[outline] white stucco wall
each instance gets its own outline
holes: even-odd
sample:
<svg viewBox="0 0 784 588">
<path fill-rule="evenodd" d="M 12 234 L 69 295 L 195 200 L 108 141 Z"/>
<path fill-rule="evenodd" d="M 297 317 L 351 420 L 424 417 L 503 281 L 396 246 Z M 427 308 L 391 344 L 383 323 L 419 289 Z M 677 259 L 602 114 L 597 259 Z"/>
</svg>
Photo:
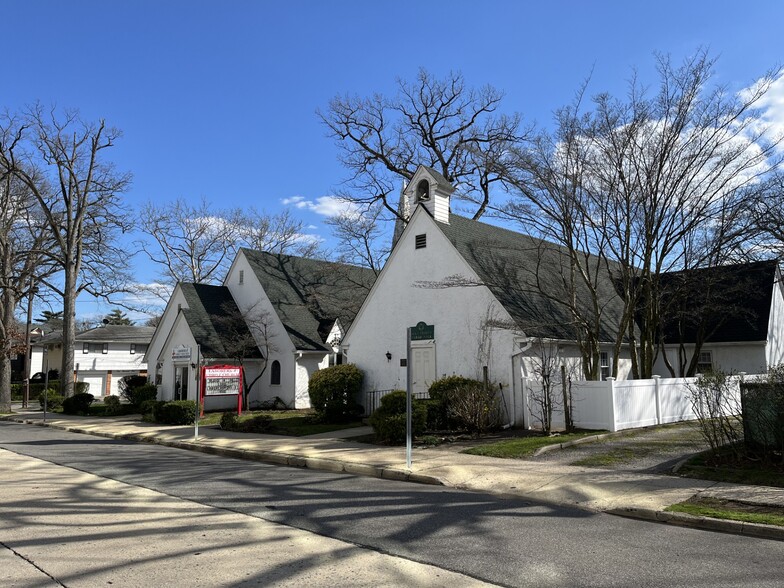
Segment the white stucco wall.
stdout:
<svg viewBox="0 0 784 588">
<path fill-rule="evenodd" d="M 229 289 L 239 309 L 243 312 L 264 313 L 269 321 L 268 337 L 270 344 L 268 363 L 265 373 L 254 386 L 250 399 L 251 403 L 269 400 L 277 396 L 292 408 L 309 408 L 309 399 L 306 404 L 296 392 L 302 385 L 298 380 L 297 360 L 294 346 L 268 297 L 261 286 L 244 254 L 240 252 L 235 259 L 224 281 L 224 285 Z M 281 364 L 281 385 L 271 385 L 271 363 L 276 360 Z M 263 342 L 262 337 L 251 329 L 258 342 Z M 243 284 L 239 283 L 240 272 L 243 272 Z"/>
<path fill-rule="evenodd" d="M 487 331 L 488 337 L 483 337 L 483 326 L 488 318 L 507 322 L 511 319 L 485 286 L 437 288 L 416 287 L 417 282 L 442 280 L 449 276 L 461 275 L 470 280 L 479 281 L 475 273 L 436 226 L 435 222 L 422 209 L 417 209 L 345 339 L 346 361 L 357 365 L 365 373 L 364 390 L 382 390 L 406 387 L 406 368 L 400 368 L 400 360 L 407 357 L 407 328 L 423 322 L 434 326 L 436 377 L 456 374 L 481 379 L 483 366 L 488 365 L 489 378 L 495 385 L 502 384 L 504 390 L 509 392 L 512 379 L 512 354 L 518 349 L 512 331 L 501 329 Z M 415 235 L 427 234 L 427 247 L 415 250 Z M 391 362 L 386 359 L 386 352 L 392 353 Z M 484 350 L 480 353 L 480 342 L 484 340 Z"/>
<path fill-rule="evenodd" d="M 177 286 L 173 292 L 150 342 L 146 355 L 148 366 L 149 381 L 154 382 L 158 371 L 157 364 L 167 358 L 171 358 L 171 349 L 164 350 L 164 347 L 178 314 L 179 305 L 183 308 L 188 308 L 185 298 L 179 286 Z"/>
<path fill-rule="evenodd" d="M 767 367 L 773 367 L 784 364 L 784 297 L 783 286 L 780 274 L 776 271 L 776 279 L 773 285 L 773 291 L 771 307 L 768 326 L 768 336 L 766 348 L 766 357 Z"/>
<path fill-rule="evenodd" d="M 702 346 L 702 351 L 711 351 L 714 369 L 732 373 L 745 372 L 749 374 L 760 374 L 767 371 L 766 346 L 765 342 L 754 342 L 750 343 L 707 343 Z M 660 353 L 654 365 L 653 373 L 664 377 L 672 377 Z M 677 363 L 678 345 L 667 345 L 666 349 L 668 358 L 677 372 Z M 688 360 L 690 360 L 694 350 L 693 344 L 685 346 Z"/>
</svg>

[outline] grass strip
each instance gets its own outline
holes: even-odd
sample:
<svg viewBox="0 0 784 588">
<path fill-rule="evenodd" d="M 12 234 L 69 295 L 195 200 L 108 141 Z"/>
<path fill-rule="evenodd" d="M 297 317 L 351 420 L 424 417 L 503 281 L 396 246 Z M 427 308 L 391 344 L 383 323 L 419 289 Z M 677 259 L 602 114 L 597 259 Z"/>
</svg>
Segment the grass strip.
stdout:
<svg viewBox="0 0 784 588">
<path fill-rule="evenodd" d="M 671 512 L 677 512 L 706 517 L 779 526 L 784 526 L 784 508 L 748 504 L 713 498 L 693 498 L 687 501 L 669 506 L 665 510 Z"/>
<path fill-rule="evenodd" d="M 600 433 L 599 431 L 590 431 L 586 432 L 572 433 L 553 436 L 527 436 L 485 444 L 464 450 L 462 453 L 484 456 L 514 459 L 524 458 L 532 456 L 537 449 L 550 445 L 560 444 Z"/>
</svg>

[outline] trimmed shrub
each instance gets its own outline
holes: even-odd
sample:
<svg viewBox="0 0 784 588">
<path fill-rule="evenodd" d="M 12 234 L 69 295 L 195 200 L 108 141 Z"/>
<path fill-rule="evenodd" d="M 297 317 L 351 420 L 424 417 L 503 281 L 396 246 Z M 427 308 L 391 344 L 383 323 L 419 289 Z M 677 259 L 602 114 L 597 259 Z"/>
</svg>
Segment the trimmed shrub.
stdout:
<svg viewBox="0 0 784 588">
<path fill-rule="evenodd" d="M 139 410 L 144 420 L 154 422 L 158 422 L 159 418 L 159 412 L 162 406 L 166 404 L 166 401 L 148 400 L 141 403 Z"/>
<path fill-rule="evenodd" d="M 403 443 L 406 438 L 406 392 L 402 390 L 395 390 L 382 397 L 379 408 L 370 416 L 369 423 L 373 428 L 377 438 L 384 443 L 395 444 Z M 427 408 L 424 402 L 414 400 L 412 406 L 412 432 L 415 437 L 426 431 L 427 419 Z"/>
<path fill-rule="evenodd" d="M 156 408 L 153 415 L 156 422 L 173 425 L 187 425 L 194 424 L 195 420 L 196 402 L 189 400 L 174 401 L 166 402 Z"/>
<path fill-rule="evenodd" d="M 119 415 L 122 411 L 120 398 L 118 396 L 110 395 L 103 398 L 103 403 L 105 406 L 105 415 Z"/>
<path fill-rule="evenodd" d="M 224 412 L 221 417 L 220 426 L 222 430 L 233 431 L 237 431 L 238 418 L 238 414 L 235 412 Z"/>
<path fill-rule="evenodd" d="M 123 396 L 131 405 L 137 408 L 141 406 L 144 402 L 157 399 L 158 392 L 157 387 L 153 384 L 145 383 L 145 384 L 126 391 Z"/>
<path fill-rule="evenodd" d="M 357 418 L 363 411 L 362 407 L 355 401 L 361 390 L 363 375 L 362 371 L 353 364 L 344 364 L 329 367 L 315 372 L 311 377 L 308 389 L 311 405 L 321 420 L 332 423 L 338 423 L 347 422 Z"/>
<path fill-rule="evenodd" d="M 483 385 L 479 381 L 461 376 L 451 375 L 437 380 L 431 383 L 428 392 L 432 404 L 428 409 L 428 429 L 432 430 L 451 429 L 465 429 L 464 424 L 455 415 L 451 405 L 451 400 L 454 395 L 455 390 L 477 385 Z"/>
<path fill-rule="evenodd" d="M 120 379 L 119 387 L 120 395 L 129 403 L 135 407 L 140 407 L 143 402 L 147 400 L 155 400 L 157 397 L 157 388 L 154 384 L 148 383 L 146 376 L 133 375 L 127 376 Z"/>
<path fill-rule="evenodd" d="M 63 409 L 63 413 L 72 415 L 85 414 L 89 414 L 90 405 L 92 404 L 95 399 L 93 395 L 85 392 L 75 393 L 73 396 L 64 399 L 62 405 Z"/>
<path fill-rule="evenodd" d="M 132 397 L 133 390 L 147 384 L 147 377 L 138 375 L 129 375 L 121 378 L 119 382 L 118 387 L 121 396 L 130 403 L 133 404 Z"/>
<path fill-rule="evenodd" d="M 64 399 L 55 389 L 49 388 L 46 393 L 42 392 L 38 396 L 41 409 L 44 409 L 44 399 L 46 396 L 46 407 L 48 411 L 51 411 L 62 407 Z"/>
<path fill-rule="evenodd" d="M 90 387 L 90 383 L 81 381 L 74 383 L 74 396 L 78 394 L 84 394 L 88 393 Z M 95 391 L 99 394 L 92 396 L 103 396 L 103 390 L 99 391 Z"/>
</svg>

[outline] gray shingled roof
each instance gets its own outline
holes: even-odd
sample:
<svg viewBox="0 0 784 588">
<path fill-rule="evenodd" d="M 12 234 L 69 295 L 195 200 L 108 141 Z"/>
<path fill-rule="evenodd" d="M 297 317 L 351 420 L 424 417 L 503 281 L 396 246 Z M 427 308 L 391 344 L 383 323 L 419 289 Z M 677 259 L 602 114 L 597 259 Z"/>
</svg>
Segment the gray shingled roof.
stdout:
<svg viewBox="0 0 784 588">
<path fill-rule="evenodd" d="M 436 223 L 439 227 L 508 312 L 517 325 L 528 336 L 567 340 L 575 340 L 575 328 L 568 307 L 558 300 L 563 300 L 564 287 L 558 283 L 568 263 L 567 255 L 557 245 L 509 230 L 450 214 L 450 224 Z M 605 271 L 600 274 L 597 288 L 604 309 L 600 332 L 602 341 L 613 341 L 622 309 L 622 302 L 615 290 L 609 274 Z M 586 302 L 591 299 L 586 295 L 577 297 Z M 549 294 L 541 294 L 540 287 Z"/>
<path fill-rule="evenodd" d="M 121 342 L 145 344 L 149 343 L 155 330 L 153 327 L 124 325 L 106 325 L 82 332 L 75 336 L 75 340 L 81 342 Z"/>
<path fill-rule="evenodd" d="M 671 316 L 662 325 L 662 335 L 665 342 L 697 342 L 699 329 L 705 342 L 755 342 L 767 340 L 770 314 L 774 287 L 781 287 L 776 283 L 777 260 L 764 261 L 666 273 L 660 276 L 663 292 L 672 292 L 669 297 L 675 306 L 667 309 Z"/>
<path fill-rule="evenodd" d="M 332 351 L 324 343 L 335 321 L 339 320 L 344 329 L 348 329 L 360 308 L 376 277 L 372 270 L 350 265 L 280 254 L 274 254 L 246 249 L 242 249 L 255 274 L 265 291 L 296 348 L 305 351 Z"/>
<path fill-rule="evenodd" d="M 182 312 L 189 326 L 196 343 L 200 346 L 202 356 L 217 359 L 229 359 L 231 355 L 227 350 L 232 344 L 225 338 L 228 334 L 221 324 L 221 317 L 234 313 L 240 317 L 240 312 L 227 287 L 193 283 L 179 283 L 187 304 L 189 308 L 183 308 Z M 245 353 L 245 358 L 261 358 L 262 355 L 257 346 L 249 347 Z M 251 333 L 243 323 L 237 322 L 237 328 L 245 328 L 242 338 L 248 337 Z"/>
</svg>

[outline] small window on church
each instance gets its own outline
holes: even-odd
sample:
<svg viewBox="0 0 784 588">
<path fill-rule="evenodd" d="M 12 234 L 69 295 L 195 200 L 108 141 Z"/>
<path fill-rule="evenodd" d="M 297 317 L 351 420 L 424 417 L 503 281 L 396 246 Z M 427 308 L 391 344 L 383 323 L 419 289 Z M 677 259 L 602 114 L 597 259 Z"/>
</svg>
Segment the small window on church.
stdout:
<svg viewBox="0 0 784 588">
<path fill-rule="evenodd" d="M 238 282 L 240 285 L 244 284 L 244 270 L 239 270 L 239 275 Z"/>
<path fill-rule="evenodd" d="M 427 244 L 426 235 L 427 234 L 420 234 L 415 236 L 415 249 L 425 248 Z"/>
<path fill-rule="evenodd" d="M 429 200 L 430 196 L 429 189 L 429 184 L 427 180 L 423 179 L 418 183 L 416 193 L 416 198 L 417 202 Z"/>
<path fill-rule="evenodd" d="M 270 373 L 270 385 L 280 385 L 281 381 L 281 367 L 279 361 L 276 360 L 272 362 Z"/>
</svg>

